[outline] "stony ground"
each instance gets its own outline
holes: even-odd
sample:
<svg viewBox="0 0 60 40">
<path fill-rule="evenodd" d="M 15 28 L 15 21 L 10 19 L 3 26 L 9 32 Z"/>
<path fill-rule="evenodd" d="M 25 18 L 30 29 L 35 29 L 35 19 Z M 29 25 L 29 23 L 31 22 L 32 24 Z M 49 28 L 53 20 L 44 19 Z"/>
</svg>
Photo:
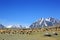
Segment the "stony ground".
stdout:
<svg viewBox="0 0 60 40">
<path fill-rule="evenodd" d="M 34 32 L 33 33 L 29 35 L 27 34 L 17 34 L 19 33 L 15 34 L 0 34 L 0 40 L 60 40 L 60 32 L 56 32 L 59 34 L 57 35 L 53 35 L 53 32 L 48 32 L 49 33 L 53 36 L 49 37 L 47 37 L 43 35 L 47 32 Z"/>
</svg>

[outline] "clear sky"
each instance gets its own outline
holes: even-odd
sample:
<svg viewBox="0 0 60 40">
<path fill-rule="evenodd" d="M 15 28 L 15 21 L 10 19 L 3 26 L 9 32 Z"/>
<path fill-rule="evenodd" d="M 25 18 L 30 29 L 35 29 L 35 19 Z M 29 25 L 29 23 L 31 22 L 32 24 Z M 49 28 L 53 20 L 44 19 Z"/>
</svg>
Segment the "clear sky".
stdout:
<svg viewBox="0 0 60 40">
<path fill-rule="evenodd" d="M 60 0 L 0 0 L 0 23 L 5 24 L 3 25 L 14 24 L 18 24 L 25 25 L 29 25 L 38 19 L 42 17 L 44 18 L 49 17 L 59 18 L 60 20 Z"/>
</svg>

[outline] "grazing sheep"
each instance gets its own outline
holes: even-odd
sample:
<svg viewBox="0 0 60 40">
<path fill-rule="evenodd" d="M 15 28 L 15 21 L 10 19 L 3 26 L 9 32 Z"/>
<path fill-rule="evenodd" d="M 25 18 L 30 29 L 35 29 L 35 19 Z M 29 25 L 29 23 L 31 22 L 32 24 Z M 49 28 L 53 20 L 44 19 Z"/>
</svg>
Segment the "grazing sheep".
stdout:
<svg viewBox="0 0 60 40">
<path fill-rule="evenodd" d="M 1 35 L 2 34 L 5 34 L 5 30 L 0 30 Z"/>
<path fill-rule="evenodd" d="M 6 33 L 10 34 L 10 31 L 8 30 L 6 30 Z"/>
<path fill-rule="evenodd" d="M 46 30 L 46 28 L 41 28 L 41 31 L 45 32 Z"/>
<path fill-rule="evenodd" d="M 48 33 L 45 33 L 44 36 L 51 37 L 52 35 Z"/>
<path fill-rule="evenodd" d="M 53 33 L 54 35 L 58 35 L 58 33 L 54 32 Z"/>
</svg>

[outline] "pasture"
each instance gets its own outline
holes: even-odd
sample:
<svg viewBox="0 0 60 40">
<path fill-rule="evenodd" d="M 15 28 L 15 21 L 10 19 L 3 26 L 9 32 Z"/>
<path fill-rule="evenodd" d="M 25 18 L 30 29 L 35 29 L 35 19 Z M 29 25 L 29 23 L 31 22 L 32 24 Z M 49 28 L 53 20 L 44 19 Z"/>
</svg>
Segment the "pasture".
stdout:
<svg viewBox="0 0 60 40">
<path fill-rule="evenodd" d="M 41 31 L 39 32 L 32 32 L 30 35 L 25 33 L 26 34 L 22 34 L 18 33 L 14 34 L 10 33 L 11 34 L 5 33 L 6 34 L 2 33 L 2 35 L 0 32 L 0 40 L 60 40 L 60 31 L 43 31 L 45 32 Z M 45 33 L 49 33 L 53 36 L 50 37 L 44 36 Z M 57 32 L 59 34 L 57 35 L 53 35 L 53 32 Z"/>
</svg>

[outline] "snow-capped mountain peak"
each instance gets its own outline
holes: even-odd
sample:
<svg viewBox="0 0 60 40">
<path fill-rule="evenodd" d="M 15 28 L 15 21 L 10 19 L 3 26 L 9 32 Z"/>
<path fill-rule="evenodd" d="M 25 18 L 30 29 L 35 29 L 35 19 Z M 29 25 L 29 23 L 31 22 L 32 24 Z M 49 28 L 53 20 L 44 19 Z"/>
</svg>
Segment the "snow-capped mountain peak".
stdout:
<svg viewBox="0 0 60 40">
<path fill-rule="evenodd" d="M 37 21 L 31 24 L 30 27 L 43 27 L 52 26 L 58 24 L 60 24 L 60 20 L 50 17 L 51 18 L 41 18 Z M 37 24 L 37 25 L 36 26 L 36 24 Z"/>
<path fill-rule="evenodd" d="M 14 24 L 16 25 L 9 25 L 5 27 L 7 28 L 22 28 L 22 25 Z"/>
</svg>

